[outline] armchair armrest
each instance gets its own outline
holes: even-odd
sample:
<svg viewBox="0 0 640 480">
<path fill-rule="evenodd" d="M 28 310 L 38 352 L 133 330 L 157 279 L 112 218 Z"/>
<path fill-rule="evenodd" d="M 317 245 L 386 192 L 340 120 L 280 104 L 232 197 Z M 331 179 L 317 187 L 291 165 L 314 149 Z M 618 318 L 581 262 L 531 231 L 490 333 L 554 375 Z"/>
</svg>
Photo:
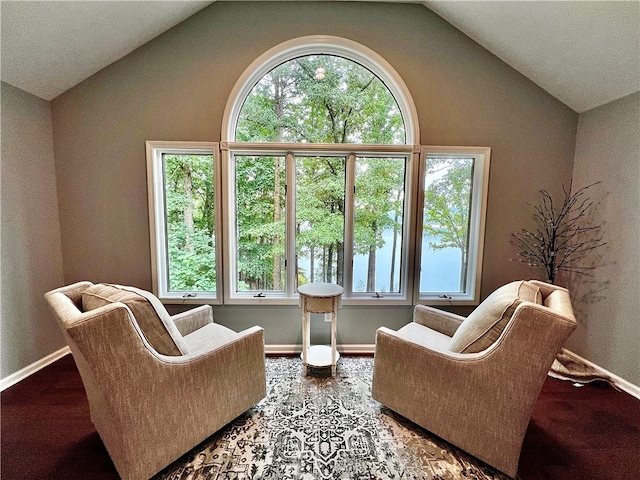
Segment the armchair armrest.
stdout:
<svg viewBox="0 0 640 480">
<path fill-rule="evenodd" d="M 183 337 L 210 323 L 213 323 L 213 311 L 211 305 L 203 305 L 175 315 L 171 317 L 180 333 Z"/>
<path fill-rule="evenodd" d="M 427 327 L 449 336 L 453 336 L 456 330 L 465 319 L 464 317 L 448 312 L 431 307 L 420 305 L 416 305 L 414 308 L 414 312 L 413 321 Z"/>
</svg>

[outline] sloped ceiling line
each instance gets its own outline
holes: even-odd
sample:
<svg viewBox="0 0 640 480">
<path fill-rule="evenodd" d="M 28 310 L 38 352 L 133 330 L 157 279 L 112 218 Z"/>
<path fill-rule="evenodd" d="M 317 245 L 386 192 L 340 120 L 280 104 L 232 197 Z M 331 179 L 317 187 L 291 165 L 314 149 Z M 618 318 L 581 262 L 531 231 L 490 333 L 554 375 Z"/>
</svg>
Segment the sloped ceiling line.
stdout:
<svg viewBox="0 0 640 480">
<path fill-rule="evenodd" d="M 579 113 L 607 103 L 640 90 L 640 0 L 613 1 L 460 1 L 424 0 L 420 2 L 571 108 Z M 214 2 L 194 0 L 153 2 L 147 1 L 125 1 L 109 2 L 93 1 L 61 2 L 0 0 L 1 34 L 0 76 L 3 81 L 46 100 L 50 100 Z"/>
</svg>

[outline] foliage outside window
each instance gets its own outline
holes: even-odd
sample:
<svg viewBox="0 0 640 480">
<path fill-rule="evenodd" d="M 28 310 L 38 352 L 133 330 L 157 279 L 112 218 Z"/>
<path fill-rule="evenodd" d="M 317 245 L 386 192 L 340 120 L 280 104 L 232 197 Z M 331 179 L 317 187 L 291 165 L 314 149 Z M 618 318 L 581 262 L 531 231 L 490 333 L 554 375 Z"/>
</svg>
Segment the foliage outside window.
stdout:
<svg viewBox="0 0 640 480">
<path fill-rule="evenodd" d="M 312 156 L 301 156 L 296 158 L 296 188 L 295 192 L 296 214 L 295 228 L 296 244 L 296 287 L 306 283 L 320 281 L 344 285 L 345 176 L 346 157 Z"/>
<path fill-rule="evenodd" d="M 285 191 L 284 164 L 285 158 L 281 156 L 235 156 L 235 200 L 235 228 L 237 237 L 236 262 L 238 272 L 237 287 L 238 291 L 260 291 L 265 290 L 284 291 L 285 227 Z"/>
<path fill-rule="evenodd" d="M 388 157 L 356 157 L 354 205 L 353 279 L 352 280 L 353 292 L 379 292 L 402 293 L 402 280 L 401 272 L 402 262 L 402 250 L 404 246 L 405 208 L 404 202 L 406 171 L 406 162 L 404 157 Z"/>
<path fill-rule="evenodd" d="M 229 235 L 231 295 L 292 298 L 298 285 L 310 282 L 333 282 L 345 286 L 347 297 L 363 293 L 368 298 L 385 293 L 407 296 L 403 286 L 404 265 L 401 257 L 406 236 L 404 195 L 407 167 L 412 159 L 411 146 L 406 146 L 404 122 L 396 100 L 381 80 L 362 65 L 338 56 L 326 55 L 307 55 L 290 60 L 275 67 L 258 81 L 247 96 L 238 117 L 235 142 L 229 148 L 230 181 L 234 182 L 235 225 Z M 248 168 L 257 172 L 248 182 L 244 172 Z M 286 251 L 287 237 L 293 250 Z M 292 212 L 287 224 L 287 210 Z M 283 197 L 286 189 L 290 199 Z"/>
<path fill-rule="evenodd" d="M 297 56 L 289 49 L 253 63 L 249 80 L 240 80 L 229 100 L 223 125 L 223 144 L 186 142 L 147 142 L 147 152 L 153 284 L 159 298 L 171 302 L 246 303 L 297 303 L 297 286 L 311 282 L 333 282 L 345 287 L 344 302 L 353 304 L 418 303 L 478 303 L 489 163 L 489 148 L 453 147 L 416 147 L 412 140 L 418 136 L 416 113 L 406 88 L 382 59 L 350 45 L 322 48 L 322 55 L 305 46 Z"/>
<path fill-rule="evenodd" d="M 395 144 L 405 144 L 404 124 L 398 105 L 386 86 L 369 70 L 354 62 L 337 56 L 321 55 L 310 55 L 288 61 L 274 68 L 256 84 L 245 100 L 237 122 L 235 140 L 241 142 L 308 143 Z"/>
<path fill-rule="evenodd" d="M 201 300 L 219 301 L 218 284 L 219 272 L 217 238 L 217 213 L 216 176 L 214 172 L 218 149 L 218 144 L 147 142 L 151 230 L 153 253 L 153 272 L 155 293 L 162 299 Z"/>
<path fill-rule="evenodd" d="M 481 268 L 484 231 L 484 216 L 488 183 L 489 149 L 457 147 L 424 147 L 422 156 L 424 165 L 422 196 L 421 268 L 419 294 L 419 300 L 472 302 L 477 299 L 480 283 L 479 273 Z"/>
</svg>

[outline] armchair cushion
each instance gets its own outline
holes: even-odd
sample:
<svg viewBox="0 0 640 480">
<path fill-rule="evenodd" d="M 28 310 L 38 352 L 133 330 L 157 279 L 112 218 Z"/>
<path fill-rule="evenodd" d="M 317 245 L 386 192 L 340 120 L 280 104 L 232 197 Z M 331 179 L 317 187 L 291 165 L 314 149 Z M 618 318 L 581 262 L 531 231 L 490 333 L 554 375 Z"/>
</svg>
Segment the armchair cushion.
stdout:
<svg viewBox="0 0 640 480">
<path fill-rule="evenodd" d="M 238 336 L 236 332 L 222 325 L 214 323 L 210 323 L 183 337 L 184 340 L 191 352 L 196 352 L 203 349 L 213 350 L 218 347 L 227 344 L 234 336 Z"/>
<path fill-rule="evenodd" d="M 96 284 L 86 289 L 82 294 L 82 306 L 84 311 L 92 310 L 107 305 L 120 302 L 124 304 L 130 309 L 149 343 L 161 354 L 173 356 L 187 354 L 190 350 L 162 303 L 151 293 L 134 287 L 106 284 Z"/>
<path fill-rule="evenodd" d="M 426 328 L 422 325 L 414 321 L 404 326 L 397 331 L 397 335 L 404 340 L 430 348 L 438 350 L 448 350 L 451 339 L 451 337 L 434 329 Z"/>
<path fill-rule="evenodd" d="M 495 342 L 502 332 L 520 303 L 526 301 L 534 303 L 541 303 L 541 296 L 539 288 L 535 285 L 526 281 L 517 281 L 504 285 L 493 292 L 464 320 L 451 339 L 448 350 L 458 353 L 476 353 L 485 350 Z"/>
</svg>

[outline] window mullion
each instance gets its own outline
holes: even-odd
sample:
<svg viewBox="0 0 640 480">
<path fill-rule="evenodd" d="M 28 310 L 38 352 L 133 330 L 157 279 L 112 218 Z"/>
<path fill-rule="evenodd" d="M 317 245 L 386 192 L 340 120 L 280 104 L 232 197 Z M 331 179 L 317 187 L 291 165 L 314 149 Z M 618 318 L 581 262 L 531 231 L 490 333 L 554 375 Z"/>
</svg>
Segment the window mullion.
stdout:
<svg viewBox="0 0 640 480">
<path fill-rule="evenodd" d="M 404 244 L 401 262 L 403 270 L 401 281 L 403 284 L 401 291 L 410 302 L 419 290 L 419 270 L 420 264 L 415 262 L 420 259 L 418 253 L 420 247 L 418 241 L 421 237 L 416 232 L 421 231 L 422 224 L 418 199 L 420 189 L 419 185 L 420 179 L 421 149 L 419 145 L 414 145 L 411 154 L 407 156 L 405 172 L 404 224 L 403 239 Z"/>
<path fill-rule="evenodd" d="M 297 262 L 296 239 L 296 211 L 295 207 L 296 175 L 296 171 L 295 156 L 290 152 L 286 154 L 286 251 L 286 297 L 294 296 L 296 292 L 296 276 Z"/>
<path fill-rule="evenodd" d="M 224 177 L 223 188 L 223 197 L 227 203 L 225 207 L 224 236 L 226 240 L 224 252 L 224 262 L 223 266 L 224 276 L 224 301 L 227 302 L 231 299 L 233 292 L 237 290 L 236 261 L 236 253 L 237 249 L 236 234 L 237 234 L 235 222 L 236 216 L 236 208 L 235 195 L 236 197 L 235 176 L 234 153 L 228 150 L 223 149 L 224 156 L 222 169 Z"/>
<path fill-rule="evenodd" d="M 353 252 L 354 230 L 354 215 L 355 171 L 356 157 L 354 153 L 350 153 L 347 158 L 345 170 L 345 195 L 344 238 L 344 244 L 343 249 L 344 261 L 343 286 L 347 297 L 351 296 L 353 289 Z"/>
<path fill-rule="evenodd" d="M 417 163 L 413 170 L 417 177 L 415 180 L 416 189 L 412 198 L 415 199 L 415 214 L 414 221 L 415 229 L 412 237 L 414 245 L 413 268 L 413 272 L 412 276 L 413 280 L 413 304 L 420 304 L 421 296 L 420 288 L 422 275 L 421 267 L 422 257 L 422 236 L 424 216 L 424 194 L 427 152 L 425 147 L 420 147 L 420 153 L 417 157 Z"/>
</svg>

